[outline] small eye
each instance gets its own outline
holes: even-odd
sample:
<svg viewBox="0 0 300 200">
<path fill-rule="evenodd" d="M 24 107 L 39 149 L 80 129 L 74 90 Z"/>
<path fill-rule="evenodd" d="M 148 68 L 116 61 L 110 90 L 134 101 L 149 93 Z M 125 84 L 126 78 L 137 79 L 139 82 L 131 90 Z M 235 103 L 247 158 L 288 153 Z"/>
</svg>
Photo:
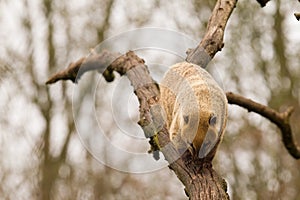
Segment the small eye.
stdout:
<svg viewBox="0 0 300 200">
<path fill-rule="evenodd" d="M 184 122 L 187 124 L 189 121 L 189 116 L 187 115 L 188 116 L 183 116 Z"/>
<path fill-rule="evenodd" d="M 209 123 L 211 126 L 215 125 L 217 121 L 217 117 L 213 115 L 212 115 L 209 120 Z"/>
</svg>

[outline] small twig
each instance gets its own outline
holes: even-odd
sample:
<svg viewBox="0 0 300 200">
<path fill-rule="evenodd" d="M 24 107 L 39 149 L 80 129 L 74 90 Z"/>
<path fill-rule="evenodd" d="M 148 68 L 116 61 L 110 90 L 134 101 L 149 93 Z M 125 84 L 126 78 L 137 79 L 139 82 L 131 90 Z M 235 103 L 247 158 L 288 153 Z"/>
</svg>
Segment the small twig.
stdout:
<svg viewBox="0 0 300 200">
<path fill-rule="evenodd" d="M 289 125 L 289 120 L 291 115 L 293 111 L 293 107 L 290 107 L 286 109 L 286 111 L 280 113 L 275 110 L 271 108 L 258 103 L 239 95 L 235 94 L 231 92 L 226 93 L 226 94 L 228 101 L 228 103 L 233 104 L 235 104 L 247 109 L 250 112 L 254 112 L 259 114 L 268 119 L 275 124 L 276 124 L 281 131 L 283 143 L 288 151 L 295 159 L 299 159 L 300 157 L 300 149 L 299 147 L 294 140 L 290 124 Z"/>
<path fill-rule="evenodd" d="M 63 70 L 58 72 L 50 77 L 46 82 L 46 84 L 52 84 L 60 80 L 70 80 L 74 83 L 77 83 L 78 81 L 84 73 L 90 71 L 94 70 L 98 70 L 101 73 L 108 73 L 104 71 L 108 65 L 112 63 L 120 54 L 116 53 L 113 53 L 105 50 L 99 53 L 99 54 L 92 50 L 89 56 L 80 58 L 80 59 L 75 62 L 70 63 L 68 67 L 67 68 Z"/>
</svg>

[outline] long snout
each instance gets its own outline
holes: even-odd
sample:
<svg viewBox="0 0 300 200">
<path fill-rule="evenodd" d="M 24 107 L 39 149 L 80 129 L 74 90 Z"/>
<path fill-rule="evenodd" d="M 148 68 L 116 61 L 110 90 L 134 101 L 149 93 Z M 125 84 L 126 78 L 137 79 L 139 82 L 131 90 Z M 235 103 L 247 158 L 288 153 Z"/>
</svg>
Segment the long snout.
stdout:
<svg viewBox="0 0 300 200">
<path fill-rule="evenodd" d="M 218 140 L 218 133 L 216 129 L 210 127 L 207 132 L 200 149 L 198 153 L 198 157 L 201 158 L 203 158 L 207 156 L 214 147 Z"/>
</svg>

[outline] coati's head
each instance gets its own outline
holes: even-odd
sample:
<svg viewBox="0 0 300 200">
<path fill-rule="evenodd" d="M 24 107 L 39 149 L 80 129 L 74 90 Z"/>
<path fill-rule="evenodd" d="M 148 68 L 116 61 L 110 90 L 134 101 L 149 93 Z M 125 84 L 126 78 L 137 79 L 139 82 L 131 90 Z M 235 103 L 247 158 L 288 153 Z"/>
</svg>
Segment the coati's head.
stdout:
<svg viewBox="0 0 300 200">
<path fill-rule="evenodd" d="M 207 156 L 219 141 L 221 136 L 223 135 L 224 127 L 224 114 L 220 114 L 216 113 L 212 110 L 205 110 L 195 111 L 191 113 L 186 113 L 181 108 L 176 117 L 178 121 L 177 122 L 179 126 L 176 128 L 181 139 L 186 143 L 191 146 L 192 153 L 200 158 L 203 158 Z"/>
</svg>

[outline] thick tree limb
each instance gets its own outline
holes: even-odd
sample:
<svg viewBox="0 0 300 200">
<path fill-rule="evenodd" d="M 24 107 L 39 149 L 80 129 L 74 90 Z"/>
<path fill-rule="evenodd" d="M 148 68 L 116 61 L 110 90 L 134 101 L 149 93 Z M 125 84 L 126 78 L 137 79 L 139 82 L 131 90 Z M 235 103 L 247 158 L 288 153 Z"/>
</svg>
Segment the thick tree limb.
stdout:
<svg viewBox="0 0 300 200">
<path fill-rule="evenodd" d="M 186 61 L 196 64 L 205 68 L 209 61 L 214 57 L 216 53 L 222 49 L 224 45 L 223 40 L 224 35 L 225 27 L 230 16 L 237 3 L 237 0 L 218 0 L 210 18 L 208 24 L 206 32 L 204 37 L 198 46 L 194 49 L 187 52 L 187 56 Z"/>
<path fill-rule="evenodd" d="M 250 112 L 255 112 L 270 120 L 272 122 L 277 125 L 280 130 L 281 130 L 282 138 L 284 145 L 288 151 L 295 159 L 299 159 L 300 157 L 300 149 L 299 147 L 294 140 L 290 124 L 289 125 L 289 120 L 291 115 L 293 111 L 293 107 L 291 107 L 287 108 L 285 112 L 280 113 L 273 109 L 269 107 L 262 105 L 251 100 L 231 92 L 226 93 L 226 94 L 228 101 L 228 103 L 233 104 L 235 104 L 245 108 Z"/>
</svg>

